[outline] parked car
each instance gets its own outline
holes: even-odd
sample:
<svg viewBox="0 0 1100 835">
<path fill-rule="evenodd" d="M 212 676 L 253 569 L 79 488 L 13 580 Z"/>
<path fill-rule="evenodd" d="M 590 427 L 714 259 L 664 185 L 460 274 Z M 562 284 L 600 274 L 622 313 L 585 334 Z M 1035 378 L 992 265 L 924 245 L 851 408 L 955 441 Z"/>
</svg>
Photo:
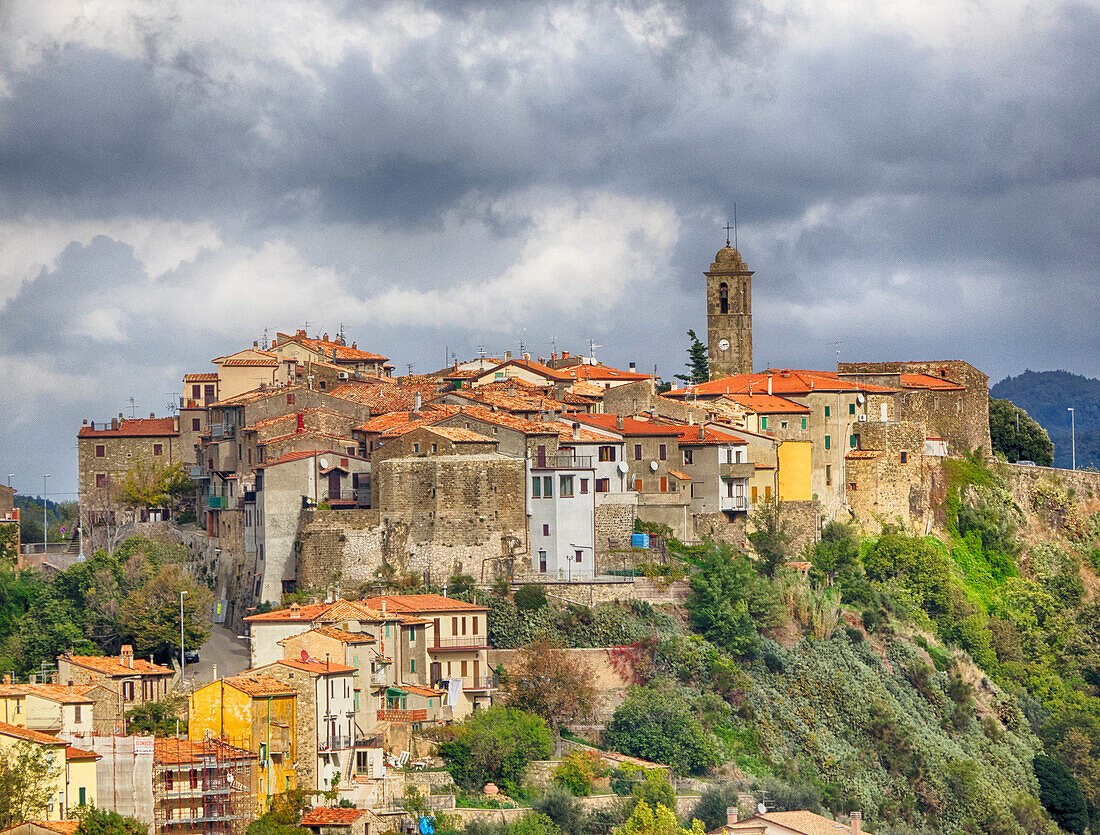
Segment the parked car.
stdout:
<svg viewBox="0 0 1100 835">
<path fill-rule="evenodd" d="M 185 662 L 189 664 L 194 664 L 200 662 L 200 655 L 198 650 L 185 650 L 184 655 Z"/>
</svg>

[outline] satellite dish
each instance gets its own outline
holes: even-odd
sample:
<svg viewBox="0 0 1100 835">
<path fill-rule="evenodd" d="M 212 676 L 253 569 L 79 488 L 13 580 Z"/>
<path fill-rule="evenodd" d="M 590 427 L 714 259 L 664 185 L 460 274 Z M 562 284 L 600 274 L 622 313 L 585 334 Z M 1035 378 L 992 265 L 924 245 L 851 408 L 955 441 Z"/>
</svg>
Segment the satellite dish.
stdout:
<svg viewBox="0 0 1100 835">
<path fill-rule="evenodd" d="M 658 464 L 657 461 L 651 461 L 649 467 L 652 472 L 656 472 L 658 468 Z"/>
<path fill-rule="evenodd" d="M 323 469 L 327 469 L 329 465 L 328 461 L 325 457 L 321 457 L 319 460 L 320 467 Z"/>
<path fill-rule="evenodd" d="M 768 810 L 765 804 L 759 803 L 757 806 L 757 810 L 758 814 L 765 814 Z"/>
<path fill-rule="evenodd" d="M 856 398 L 856 403 L 862 405 L 865 401 L 865 396 L 861 393 L 857 393 Z"/>
<path fill-rule="evenodd" d="M 619 473 L 623 475 L 627 474 L 629 467 L 625 461 L 623 462 L 619 462 L 616 468 Z"/>
<path fill-rule="evenodd" d="M 309 652 L 304 649 L 301 652 L 301 662 L 309 662 L 310 658 Z"/>
</svg>

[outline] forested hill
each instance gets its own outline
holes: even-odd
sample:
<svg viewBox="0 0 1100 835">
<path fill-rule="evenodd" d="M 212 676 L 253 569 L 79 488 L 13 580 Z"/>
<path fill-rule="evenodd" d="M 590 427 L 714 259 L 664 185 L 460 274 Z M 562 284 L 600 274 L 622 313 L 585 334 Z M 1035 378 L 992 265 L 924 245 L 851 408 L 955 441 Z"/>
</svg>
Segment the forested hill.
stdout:
<svg viewBox="0 0 1100 835">
<path fill-rule="evenodd" d="M 1028 370 L 1017 376 L 1008 377 L 992 386 L 989 394 L 995 398 L 1008 400 L 1025 411 L 1045 428 L 1055 446 L 1054 466 L 1067 468 L 1071 466 L 1071 425 L 1068 407 L 1074 407 L 1076 427 L 1076 456 L 1078 468 L 1090 465 L 1100 467 L 1100 379 L 1089 378 L 1064 371 L 1050 371 L 1036 372 Z"/>
</svg>

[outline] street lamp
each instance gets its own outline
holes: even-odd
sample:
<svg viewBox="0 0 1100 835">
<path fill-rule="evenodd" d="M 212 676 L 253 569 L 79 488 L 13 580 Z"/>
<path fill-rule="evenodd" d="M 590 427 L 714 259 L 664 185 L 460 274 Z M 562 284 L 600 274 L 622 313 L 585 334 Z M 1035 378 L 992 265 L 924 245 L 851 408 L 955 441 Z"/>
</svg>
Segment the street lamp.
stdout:
<svg viewBox="0 0 1100 835">
<path fill-rule="evenodd" d="M 1072 461 L 1072 469 L 1076 471 L 1075 454 L 1075 418 L 1074 407 L 1068 407 L 1071 417 L 1071 439 Z"/>
<path fill-rule="evenodd" d="M 43 502 L 43 554 L 47 554 L 47 535 L 48 531 L 47 522 L 47 510 L 46 487 L 46 480 L 51 476 L 48 474 L 44 474 L 43 479 L 43 494 L 42 498 Z"/>
<path fill-rule="evenodd" d="M 180 654 L 181 668 L 181 687 L 185 682 L 185 661 L 184 638 L 184 597 L 188 592 L 184 590 L 180 592 L 180 624 L 181 646 Z"/>
</svg>

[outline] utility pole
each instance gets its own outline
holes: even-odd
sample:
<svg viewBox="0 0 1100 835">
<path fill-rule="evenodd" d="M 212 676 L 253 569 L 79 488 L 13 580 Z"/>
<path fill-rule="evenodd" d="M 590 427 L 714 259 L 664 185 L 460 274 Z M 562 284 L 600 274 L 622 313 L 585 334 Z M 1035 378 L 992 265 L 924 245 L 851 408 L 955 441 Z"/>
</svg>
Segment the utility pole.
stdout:
<svg viewBox="0 0 1100 835">
<path fill-rule="evenodd" d="M 1072 469 L 1076 471 L 1075 454 L 1075 411 L 1074 407 L 1068 407 L 1071 417 L 1071 439 L 1072 461 Z"/>
<path fill-rule="evenodd" d="M 43 479 L 43 494 L 42 498 L 43 502 L 43 555 L 47 554 L 47 536 L 48 530 L 47 515 L 46 480 L 51 476 L 48 474 L 44 474 Z"/>
<path fill-rule="evenodd" d="M 185 665 L 184 632 L 184 597 L 187 593 L 186 589 L 180 592 L 180 624 L 181 646 L 180 654 L 181 668 L 181 688 L 185 680 Z"/>
</svg>

